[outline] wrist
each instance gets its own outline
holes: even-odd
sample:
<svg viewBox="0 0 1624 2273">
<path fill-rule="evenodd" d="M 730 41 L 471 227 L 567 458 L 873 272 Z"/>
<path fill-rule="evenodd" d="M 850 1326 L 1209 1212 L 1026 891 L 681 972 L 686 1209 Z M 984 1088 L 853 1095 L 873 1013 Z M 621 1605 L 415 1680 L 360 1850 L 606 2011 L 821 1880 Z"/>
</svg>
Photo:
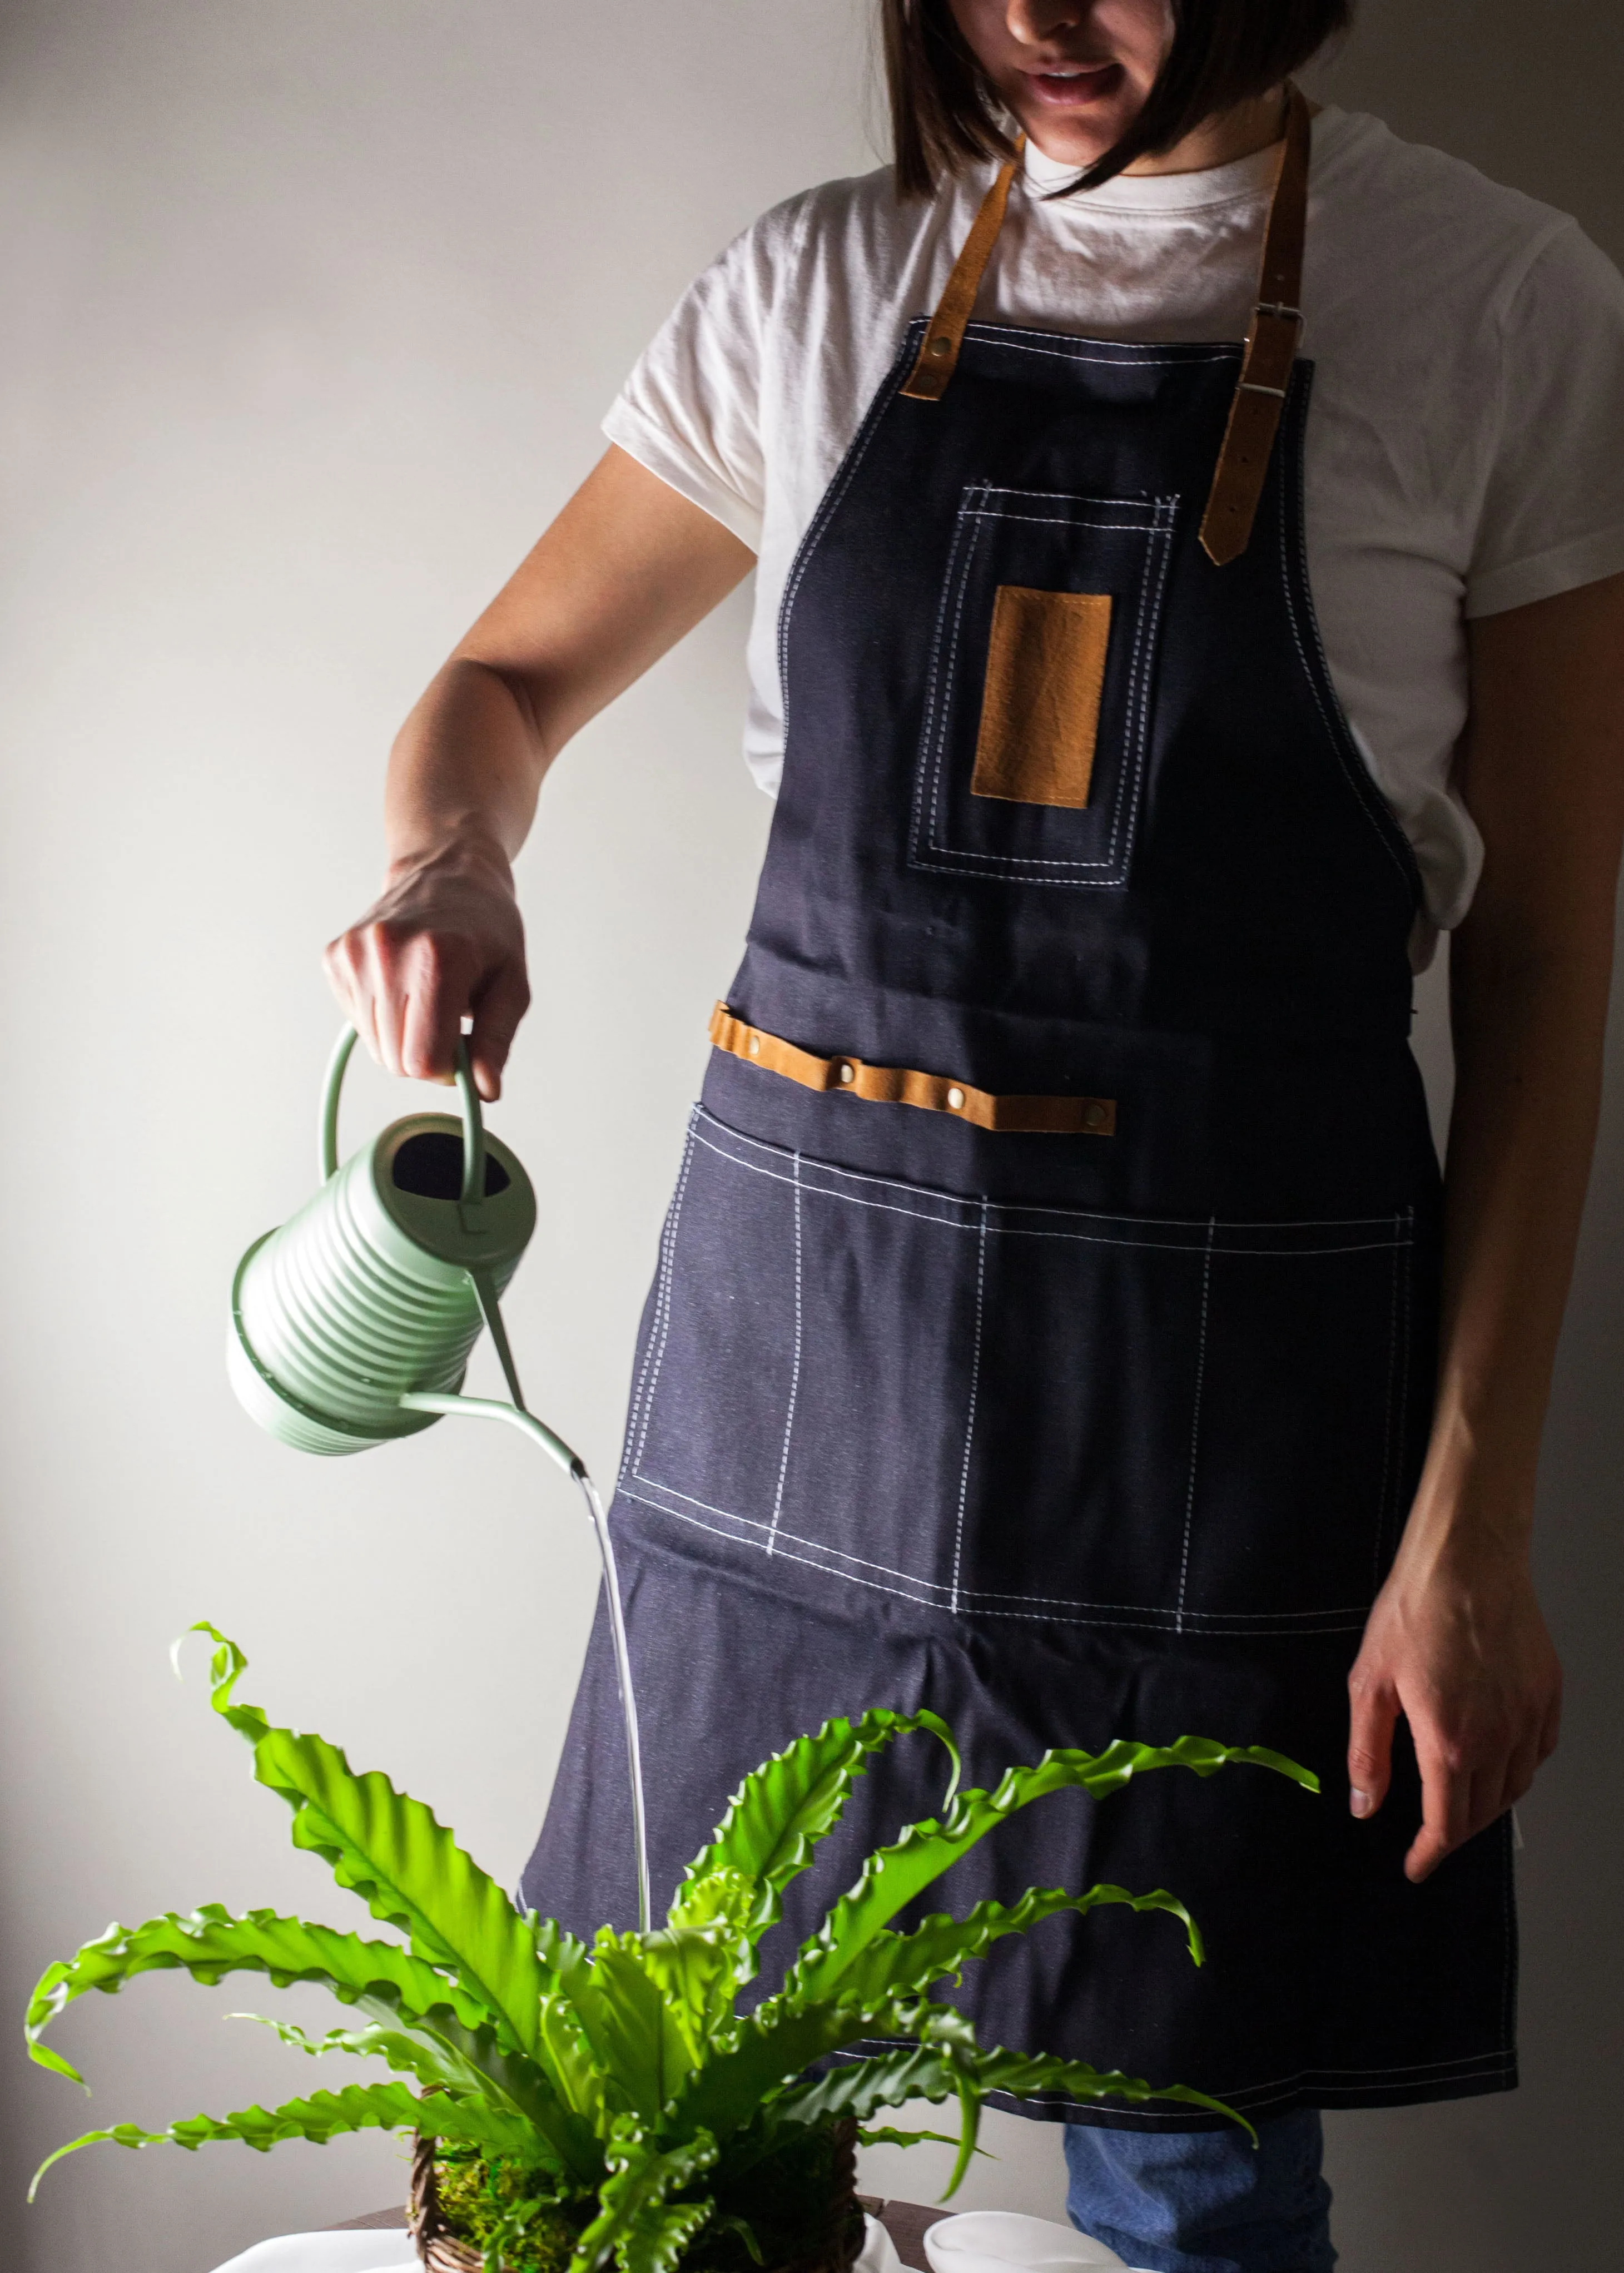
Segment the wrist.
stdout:
<svg viewBox="0 0 1624 2273">
<path fill-rule="evenodd" d="M 513 868 L 505 847 L 488 825 L 470 818 L 391 849 L 385 867 L 385 889 L 386 893 L 431 877 L 496 888 L 509 896 L 513 895 Z"/>
<path fill-rule="evenodd" d="M 1441 1545 L 1457 1540 L 1486 1551 L 1527 1556 L 1531 1537 L 1542 1408 L 1507 1384 L 1495 1408 L 1478 1413 L 1464 1397 L 1445 1393 L 1440 1399 L 1407 1529 Z"/>
<path fill-rule="evenodd" d="M 1413 1581 L 1477 1579 L 1493 1574 L 1508 1579 L 1524 1577 L 1530 1572 L 1532 1529 L 1532 1494 L 1509 1493 L 1504 1479 L 1446 1482 L 1425 1477 L 1404 1529 L 1395 1564 L 1395 1573 Z"/>
</svg>

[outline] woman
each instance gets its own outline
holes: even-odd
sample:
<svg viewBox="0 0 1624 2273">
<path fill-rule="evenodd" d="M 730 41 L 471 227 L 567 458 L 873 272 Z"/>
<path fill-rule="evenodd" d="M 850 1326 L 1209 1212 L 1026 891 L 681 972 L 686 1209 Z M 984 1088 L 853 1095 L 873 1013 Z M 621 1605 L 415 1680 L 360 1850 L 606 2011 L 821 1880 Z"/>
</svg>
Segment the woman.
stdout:
<svg viewBox="0 0 1624 2273">
<path fill-rule="evenodd" d="M 829 1713 L 931 1703 L 955 1725 L 977 1779 L 1049 1746 L 1195 1732 L 1276 1746 L 1318 1768 L 1324 1803 L 1261 1771 L 1147 1781 L 1100 1812 L 1051 1801 L 960 1866 L 954 1906 L 1031 1883 L 1174 1885 L 1204 1924 L 1212 1958 L 1199 1975 L 1143 1920 L 1070 1921 L 1002 1947 L 961 1994 L 984 2036 L 1213 2090 L 1257 2120 L 1264 2151 L 1186 2117 L 1025 2105 L 1065 2124 L 1073 2217 L 1139 2267 L 1298 2273 L 1331 2264 L 1318 2111 L 1500 2090 L 1515 2082 L 1509 1812 L 1556 1741 L 1560 1676 L 1528 1572 L 1536 1452 L 1593 1136 L 1624 792 L 1617 660 L 1624 651 L 1624 287 L 1570 222 L 1363 118 L 1308 109 L 1289 80 L 1347 12 L 1329 0 L 884 0 L 896 167 L 795 199 L 750 229 L 687 294 L 610 416 L 610 451 L 431 686 L 395 748 L 385 894 L 329 954 L 334 985 L 386 1066 L 443 1077 L 465 1012 L 482 1091 L 492 1098 L 528 992 L 509 866 L 563 743 L 757 566 L 750 760 L 779 803 L 745 961 L 723 1007 L 643 1327 L 616 1517 L 646 1733 L 655 1882 L 671 1879 L 746 1767 Z M 632 1915 L 610 1672 L 600 1620 L 528 1899 L 579 1927 Z M 1458 1092 L 1441 1189 L 1408 1039 L 1412 971 L 1449 927 Z M 933 1766 L 902 1751 L 872 1772 L 841 1833 L 850 1852 L 934 1803 Z"/>
</svg>

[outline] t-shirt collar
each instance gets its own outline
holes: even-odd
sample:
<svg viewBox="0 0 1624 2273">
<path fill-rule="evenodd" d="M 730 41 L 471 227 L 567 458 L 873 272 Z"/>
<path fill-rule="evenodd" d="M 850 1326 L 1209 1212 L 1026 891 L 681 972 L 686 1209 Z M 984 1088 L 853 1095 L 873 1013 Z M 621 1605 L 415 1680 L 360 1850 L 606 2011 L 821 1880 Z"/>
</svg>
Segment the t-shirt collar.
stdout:
<svg viewBox="0 0 1624 2273">
<path fill-rule="evenodd" d="M 1079 210 L 1169 213 L 1243 201 L 1272 185 L 1278 161 L 1278 144 L 1216 168 L 1164 175 L 1119 175 L 1099 187 L 1058 201 L 1062 209 L 1068 206 Z M 1025 179 L 1029 189 L 1039 197 L 1048 197 L 1076 178 L 1078 168 L 1044 154 L 1029 138 L 1024 149 Z M 1331 115 L 1328 110 L 1316 120 L 1316 135 Z"/>
</svg>

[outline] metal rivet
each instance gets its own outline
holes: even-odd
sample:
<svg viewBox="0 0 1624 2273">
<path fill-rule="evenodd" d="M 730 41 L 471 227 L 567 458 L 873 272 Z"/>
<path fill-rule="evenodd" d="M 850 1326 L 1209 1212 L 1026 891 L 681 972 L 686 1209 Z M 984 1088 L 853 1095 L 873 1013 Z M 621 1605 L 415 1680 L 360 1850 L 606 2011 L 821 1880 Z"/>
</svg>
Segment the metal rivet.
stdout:
<svg viewBox="0 0 1624 2273">
<path fill-rule="evenodd" d="M 751 1055 L 759 1055 L 760 1046 L 760 1036 L 752 1035 L 750 1039 L 749 1047 Z"/>
<path fill-rule="evenodd" d="M 1096 1129 L 1104 1123 L 1105 1117 L 1104 1108 L 1096 1101 L 1087 1106 L 1084 1115 L 1084 1126 L 1089 1129 Z"/>
<path fill-rule="evenodd" d="M 949 1106 L 954 1109 L 962 1108 L 965 1101 L 964 1093 L 962 1089 L 955 1086 L 947 1091 L 947 1100 Z"/>
<path fill-rule="evenodd" d="M 842 1084 L 849 1084 L 855 1080 L 855 1069 L 849 1063 L 842 1062 L 839 1068 L 839 1078 Z"/>
<path fill-rule="evenodd" d="M 952 341 L 950 338 L 945 335 L 939 335 L 931 341 L 929 351 L 933 357 L 941 357 L 951 352 Z"/>
</svg>

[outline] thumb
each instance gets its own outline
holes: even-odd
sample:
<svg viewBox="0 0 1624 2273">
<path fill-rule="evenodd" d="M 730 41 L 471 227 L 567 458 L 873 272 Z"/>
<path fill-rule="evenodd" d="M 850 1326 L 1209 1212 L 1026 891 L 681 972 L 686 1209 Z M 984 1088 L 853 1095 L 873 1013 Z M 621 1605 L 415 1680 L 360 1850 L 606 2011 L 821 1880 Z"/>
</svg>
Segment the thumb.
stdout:
<svg viewBox="0 0 1624 2273">
<path fill-rule="evenodd" d="M 473 1005 L 474 1027 L 468 1042 L 478 1092 L 486 1102 L 493 1102 L 500 1096 L 502 1074 L 517 1028 L 530 1003 L 530 991 L 521 956 L 503 963 Z"/>
<path fill-rule="evenodd" d="M 1399 1712 L 1397 1695 L 1386 1681 L 1364 1673 L 1357 1663 L 1350 1678 L 1351 1720 L 1348 1759 L 1351 1812 L 1361 1818 L 1374 1814 L 1386 1797 L 1390 1782 L 1392 1739 Z"/>
</svg>

